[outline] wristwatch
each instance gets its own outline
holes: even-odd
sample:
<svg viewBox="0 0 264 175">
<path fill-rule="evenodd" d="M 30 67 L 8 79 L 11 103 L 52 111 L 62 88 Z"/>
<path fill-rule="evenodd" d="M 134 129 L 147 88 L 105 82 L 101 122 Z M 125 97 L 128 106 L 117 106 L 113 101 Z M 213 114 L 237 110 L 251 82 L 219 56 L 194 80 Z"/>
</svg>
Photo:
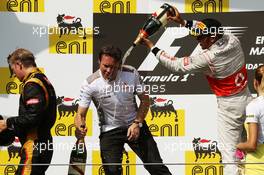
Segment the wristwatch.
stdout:
<svg viewBox="0 0 264 175">
<path fill-rule="evenodd" d="M 143 123 L 140 122 L 136 120 L 135 120 L 132 122 L 138 124 L 139 128 L 143 127 Z"/>
</svg>

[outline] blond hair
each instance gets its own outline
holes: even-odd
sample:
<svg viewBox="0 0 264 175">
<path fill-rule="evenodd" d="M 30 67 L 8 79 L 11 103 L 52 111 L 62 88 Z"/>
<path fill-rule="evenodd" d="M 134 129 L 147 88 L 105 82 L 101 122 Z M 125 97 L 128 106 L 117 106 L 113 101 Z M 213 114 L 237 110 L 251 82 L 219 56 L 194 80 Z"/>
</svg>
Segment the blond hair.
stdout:
<svg viewBox="0 0 264 175">
<path fill-rule="evenodd" d="M 7 60 L 9 64 L 13 64 L 14 62 L 19 61 L 26 67 L 30 67 L 31 66 L 36 67 L 35 58 L 33 54 L 33 53 L 28 50 L 22 48 L 18 48 L 20 49 L 17 49 L 12 53 L 8 56 Z"/>
</svg>

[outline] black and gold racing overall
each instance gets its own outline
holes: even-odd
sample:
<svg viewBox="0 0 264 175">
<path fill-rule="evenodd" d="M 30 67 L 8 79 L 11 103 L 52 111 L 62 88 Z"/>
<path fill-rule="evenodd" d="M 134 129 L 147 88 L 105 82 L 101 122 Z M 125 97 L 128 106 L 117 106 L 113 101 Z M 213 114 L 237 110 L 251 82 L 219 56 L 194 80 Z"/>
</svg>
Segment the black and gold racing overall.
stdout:
<svg viewBox="0 0 264 175">
<path fill-rule="evenodd" d="M 7 124 L 8 128 L 13 129 L 15 134 L 19 138 L 22 145 L 20 155 L 21 157 L 20 164 L 16 173 L 18 175 L 44 175 L 51 161 L 53 150 L 52 137 L 50 131 L 54 124 L 56 119 L 56 95 L 53 87 L 44 74 L 40 72 L 40 70 L 36 68 L 24 78 L 23 83 L 24 83 L 24 87 L 20 97 L 19 108 L 19 116 L 15 117 L 11 117 L 7 119 Z M 38 164 L 40 165 L 33 165 Z"/>
</svg>

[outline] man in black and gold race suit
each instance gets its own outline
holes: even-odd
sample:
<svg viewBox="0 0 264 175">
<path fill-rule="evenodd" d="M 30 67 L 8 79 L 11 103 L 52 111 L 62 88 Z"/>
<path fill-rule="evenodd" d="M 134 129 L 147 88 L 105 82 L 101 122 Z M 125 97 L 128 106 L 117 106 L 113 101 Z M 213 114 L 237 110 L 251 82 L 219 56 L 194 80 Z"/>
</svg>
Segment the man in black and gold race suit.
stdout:
<svg viewBox="0 0 264 175">
<path fill-rule="evenodd" d="M 19 115 L 16 117 L 9 117 L 5 120 L 0 120 L 0 133 L 5 130 L 12 131 L 19 139 L 22 145 L 22 148 L 20 153 L 21 159 L 16 174 L 21 175 L 44 175 L 51 161 L 52 155 L 53 154 L 52 137 L 50 131 L 56 120 L 56 95 L 53 87 L 45 75 L 37 68 L 34 55 L 29 51 L 25 49 L 16 49 L 8 58 L 8 62 L 10 67 L 11 75 L 15 75 L 23 84 L 23 90 L 20 97 L 19 106 Z"/>
</svg>

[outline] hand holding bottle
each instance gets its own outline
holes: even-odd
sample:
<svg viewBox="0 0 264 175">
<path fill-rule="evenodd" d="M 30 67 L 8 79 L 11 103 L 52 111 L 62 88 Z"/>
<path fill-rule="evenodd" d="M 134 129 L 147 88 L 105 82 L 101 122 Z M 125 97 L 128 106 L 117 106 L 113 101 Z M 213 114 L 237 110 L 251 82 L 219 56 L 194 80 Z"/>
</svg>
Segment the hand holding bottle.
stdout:
<svg viewBox="0 0 264 175">
<path fill-rule="evenodd" d="M 167 18 L 168 21 L 175 21 L 175 22 L 180 24 L 181 26 L 185 26 L 185 22 L 182 18 L 177 8 L 175 7 L 173 7 L 175 13 L 173 14 L 169 13 L 168 17 Z"/>
<path fill-rule="evenodd" d="M 140 43 L 146 46 L 150 49 L 155 45 L 151 42 L 153 41 L 151 41 L 147 38 L 145 37 L 141 37 L 141 39 Z"/>
<path fill-rule="evenodd" d="M 75 135 L 77 139 L 84 138 L 86 135 L 87 131 L 87 127 L 86 127 L 84 119 L 81 119 L 83 118 L 77 116 L 76 118 L 75 116 L 75 120 L 74 123 L 76 128 Z"/>
</svg>

